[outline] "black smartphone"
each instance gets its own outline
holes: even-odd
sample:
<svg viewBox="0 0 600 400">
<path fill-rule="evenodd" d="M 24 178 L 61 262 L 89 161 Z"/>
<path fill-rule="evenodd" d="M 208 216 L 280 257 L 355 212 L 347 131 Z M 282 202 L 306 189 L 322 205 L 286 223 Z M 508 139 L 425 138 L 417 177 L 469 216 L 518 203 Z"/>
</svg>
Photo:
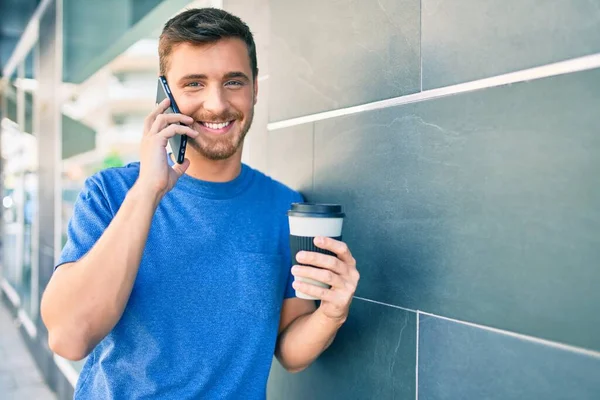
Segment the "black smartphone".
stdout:
<svg viewBox="0 0 600 400">
<path fill-rule="evenodd" d="M 170 99 L 170 105 L 164 113 L 181 113 L 173 97 L 165 76 L 159 76 L 158 81 L 156 103 L 158 104 L 166 98 Z M 184 160 L 187 141 L 187 135 L 181 135 L 177 134 L 168 140 L 177 163 L 181 164 Z"/>
</svg>

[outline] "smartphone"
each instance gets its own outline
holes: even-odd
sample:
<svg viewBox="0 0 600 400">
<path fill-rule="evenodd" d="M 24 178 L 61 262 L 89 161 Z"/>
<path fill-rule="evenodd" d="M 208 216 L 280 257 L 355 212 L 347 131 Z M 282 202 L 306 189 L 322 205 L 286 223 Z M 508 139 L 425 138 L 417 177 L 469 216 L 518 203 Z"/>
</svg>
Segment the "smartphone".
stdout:
<svg viewBox="0 0 600 400">
<path fill-rule="evenodd" d="M 156 103 L 158 104 L 166 98 L 170 99 L 170 105 L 164 113 L 181 113 L 173 97 L 165 76 L 159 76 L 158 81 Z M 177 163 L 181 164 L 184 160 L 187 141 L 187 135 L 176 134 L 176 135 L 169 139 L 169 143 Z"/>
</svg>

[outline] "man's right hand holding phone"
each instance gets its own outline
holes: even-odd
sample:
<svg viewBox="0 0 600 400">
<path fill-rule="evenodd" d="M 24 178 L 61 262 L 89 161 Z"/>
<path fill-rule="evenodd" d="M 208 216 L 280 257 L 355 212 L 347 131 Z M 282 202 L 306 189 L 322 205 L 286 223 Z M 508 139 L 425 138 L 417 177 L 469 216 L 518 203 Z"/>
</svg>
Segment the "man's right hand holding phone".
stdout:
<svg viewBox="0 0 600 400">
<path fill-rule="evenodd" d="M 143 137 L 141 142 L 140 171 L 137 181 L 129 191 L 116 214 L 86 255 L 75 262 L 66 263 L 56 271 L 46 289 L 41 304 L 41 311 L 50 335 L 48 340 L 52 347 L 73 360 L 80 360 L 89 354 L 102 339 L 108 335 L 121 318 L 134 284 L 154 214 L 161 199 L 174 185 L 190 164 L 189 159 L 170 168 L 167 158 L 166 148 L 169 138 L 175 135 L 187 135 L 191 138 L 197 137 L 198 133 L 189 127 L 194 122 L 191 117 L 177 113 L 163 114 L 169 105 L 169 100 L 165 98 L 145 120 Z M 100 203 L 101 193 L 96 193 L 88 205 L 82 206 L 84 211 L 93 210 L 104 215 L 109 212 L 108 204 Z M 90 229 L 97 231 L 102 223 L 109 223 L 97 214 L 90 224 Z M 85 232 L 87 226 L 83 223 L 80 233 L 87 237 L 94 234 Z M 86 216 L 79 216 L 80 220 L 85 220 Z M 96 183 L 89 183 L 97 189 Z"/>
<path fill-rule="evenodd" d="M 169 139 L 175 135 L 185 135 L 195 139 L 199 133 L 189 127 L 194 121 L 191 117 L 181 114 L 163 114 L 169 106 L 169 98 L 162 101 L 146 118 L 144 124 L 144 132 L 141 143 L 140 166 L 140 173 L 136 185 L 143 192 L 150 196 L 155 196 L 158 201 L 169 191 L 173 188 L 180 176 L 184 174 L 190 164 L 188 158 L 181 164 L 176 163 L 170 168 L 165 150 Z"/>
</svg>

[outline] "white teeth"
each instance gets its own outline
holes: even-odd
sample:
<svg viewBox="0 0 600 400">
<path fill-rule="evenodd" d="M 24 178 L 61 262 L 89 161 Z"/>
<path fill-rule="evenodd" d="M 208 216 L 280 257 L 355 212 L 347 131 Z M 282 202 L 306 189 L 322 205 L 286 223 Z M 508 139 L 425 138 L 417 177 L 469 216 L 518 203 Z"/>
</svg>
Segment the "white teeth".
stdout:
<svg viewBox="0 0 600 400">
<path fill-rule="evenodd" d="M 216 124 L 217 123 L 211 123 L 203 122 L 203 124 L 207 127 L 211 129 L 215 129 L 215 130 L 224 128 L 224 127 L 228 126 L 231 122 L 220 123 Z"/>
</svg>

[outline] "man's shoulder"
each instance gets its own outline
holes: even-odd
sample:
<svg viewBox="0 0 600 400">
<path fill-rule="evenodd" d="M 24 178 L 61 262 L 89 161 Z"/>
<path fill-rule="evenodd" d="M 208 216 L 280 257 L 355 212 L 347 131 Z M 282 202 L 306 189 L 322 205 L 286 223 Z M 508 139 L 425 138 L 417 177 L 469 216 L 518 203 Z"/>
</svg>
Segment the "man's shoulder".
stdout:
<svg viewBox="0 0 600 400">
<path fill-rule="evenodd" d="M 139 173 L 139 162 L 133 162 L 121 167 L 112 167 L 97 172 L 86 179 L 84 191 L 99 191 L 110 203 L 110 200 L 121 200 L 137 180 Z"/>
<path fill-rule="evenodd" d="M 139 162 L 133 162 L 123 166 L 107 168 L 97 172 L 89 178 L 89 179 L 105 186 L 123 185 L 124 184 L 133 185 L 137 179 L 139 174 L 140 166 Z"/>
<path fill-rule="evenodd" d="M 303 195 L 298 191 L 293 189 L 284 183 L 275 179 L 267 174 L 257 170 L 253 170 L 257 178 L 258 182 L 262 187 L 261 193 L 281 200 L 282 202 L 287 203 L 286 206 L 294 202 L 303 202 Z"/>
</svg>

